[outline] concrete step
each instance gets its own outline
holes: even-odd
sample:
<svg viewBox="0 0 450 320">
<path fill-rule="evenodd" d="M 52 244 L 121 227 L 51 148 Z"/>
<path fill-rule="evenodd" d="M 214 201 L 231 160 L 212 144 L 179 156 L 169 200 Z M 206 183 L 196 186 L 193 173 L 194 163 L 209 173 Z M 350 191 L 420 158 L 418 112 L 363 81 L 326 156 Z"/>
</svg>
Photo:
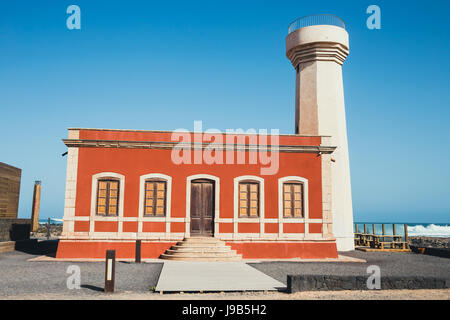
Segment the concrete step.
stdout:
<svg viewBox="0 0 450 320">
<path fill-rule="evenodd" d="M 205 256 L 216 257 L 221 257 L 236 256 L 236 251 L 232 250 L 226 251 L 198 251 L 200 250 L 194 251 L 184 251 L 167 249 L 165 254 L 169 255 L 178 256 L 194 256 L 201 257 Z"/>
<path fill-rule="evenodd" d="M 215 238 L 186 238 L 181 242 L 188 243 L 222 243 L 224 242 L 220 240 Z"/>
<path fill-rule="evenodd" d="M 180 246 L 187 247 L 224 247 L 227 245 L 223 242 L 213 242 L 215 243 L 209 242 L 179 242 L 175 245 L 182 247 Z"/>
<path fill-rule="evenodd" d="M 195 251 L 214 252 L 228 252 L 232 249 L 228 246 L 199 246 L 201 245 L 195 246 L 180 245 L 175 245 L 170 248 L 171 250 L 188 251 Z"/>
<path fill-rule="evenodd" d="M 219 239 L 214 237 L 202 236 L 194 236 L 192 237 L 184 238 L 183 241 L 191 242 L 198 241 L 215 241 L 219 242 L 223 241 Z"/>
<path fill-rule="evenodd" d="M 161 259 L 173 260 L 196 261 L 238 261 L 242 259 L 242 256 L 237 254 L 236 250 L 231 250 L 231 247 L 227 246 L 224 241 L 215 238 L 207 237 L 196 237 L 192 238 L 187 238 L 173 246 L 160 256 Z"/>
<path fill-rule="evenodd" d="M 188 261 L 239 261 L 243 258 L 241 257 L 243 256 L 239 255 L 224 257 L 204 256 L 191 255 L 193 256 L 179 256 L 167 254 L 162 254 L 160 258 L 163 259 L 167 260 Z"/>
</svg>

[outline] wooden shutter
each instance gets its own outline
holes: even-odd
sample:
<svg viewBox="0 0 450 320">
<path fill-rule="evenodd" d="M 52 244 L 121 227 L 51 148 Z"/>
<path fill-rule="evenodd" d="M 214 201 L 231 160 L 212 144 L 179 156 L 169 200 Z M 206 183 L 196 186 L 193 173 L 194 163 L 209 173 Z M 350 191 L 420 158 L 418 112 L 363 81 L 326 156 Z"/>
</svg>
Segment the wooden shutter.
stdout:
<svg viewBox="0 0 450 320">
<path fill-rule="evenodd" d="M 283 186 L 283 205 L 284 217 L 289 218 L 304 218 L 303 203 L 303 198 L 304 188 L 302 183 L 285 183 Z"/>
<path fill-rule="evenodd" d="M 108 215 L 112 215 L 116 216 L 118 213 L 118 200 L 119 182 L 117 181 L 109 181 L 108 206 Z"/>
<path fill-rule="evenodd" d="M 165 216 L 166 208 L 166 195 L 167 191 L 166 188 L 167 184 L 166 181 L 150 180 L 145 182 L 145 192 L 144 215 L 149 216 L 158 216 L 162 217 Z"/>
<path fill-rule="evenodd" d="M 106 215 L 107 210 L 107 181 L 98 181 L 98 185 L 97 202 L 97 214 L 100 215 Z"/>
<path fill-rule="evenodd" d="M 119 181 L 115 180 L 99 180 L 97 188 L 97 215 L 110 216 L 118 216 L 119 194 Z"/>
<path fill-rule="evenodd" d="M 240 184 L 239 185 L 239 215 L 242 216 L 248 216 L 248 210 L 249 212 L 248 203 L 248 198 L 247 185 L 242 183 Z"/>
<path fill-rule="evenodd" d="M 239 185 L 239 216 L 244 217 L 259 217 L 259 183 L 251 182 L 240 182 Z"/>
</svg>

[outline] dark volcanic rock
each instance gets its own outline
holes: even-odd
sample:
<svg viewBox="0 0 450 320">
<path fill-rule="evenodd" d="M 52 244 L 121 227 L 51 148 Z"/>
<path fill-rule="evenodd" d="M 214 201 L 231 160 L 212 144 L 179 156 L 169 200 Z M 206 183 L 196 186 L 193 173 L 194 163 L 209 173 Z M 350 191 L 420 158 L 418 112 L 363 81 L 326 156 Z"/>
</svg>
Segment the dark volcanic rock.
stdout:
<svg viewBox="0 0 450 320">
<path fill-rule="evenodd" d="M 409 241 L 409 245 L 417 247 L 428 248 L 432 248 L 449 249 L 450 251 L 450 238 L 427 237 L 426 237 L 409 237 L 408 239 Z"/>
</svg>

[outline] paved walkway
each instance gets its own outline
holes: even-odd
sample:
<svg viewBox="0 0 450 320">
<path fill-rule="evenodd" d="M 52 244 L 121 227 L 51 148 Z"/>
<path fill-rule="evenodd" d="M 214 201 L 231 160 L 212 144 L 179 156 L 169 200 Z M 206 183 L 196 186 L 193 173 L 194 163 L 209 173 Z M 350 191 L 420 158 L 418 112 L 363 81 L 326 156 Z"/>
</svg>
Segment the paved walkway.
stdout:
<svg viewBox="0 0 450 320">
<path fill-rule="evenodd" d="M 205 292 L 238 291 L 274 291 L 287 288 L 284 284 L 261 272 L 243 262 L 196 262 L 174 261 L 165 261 L 156 287 L 156 291 L 163 292 Z"/>
</svg>

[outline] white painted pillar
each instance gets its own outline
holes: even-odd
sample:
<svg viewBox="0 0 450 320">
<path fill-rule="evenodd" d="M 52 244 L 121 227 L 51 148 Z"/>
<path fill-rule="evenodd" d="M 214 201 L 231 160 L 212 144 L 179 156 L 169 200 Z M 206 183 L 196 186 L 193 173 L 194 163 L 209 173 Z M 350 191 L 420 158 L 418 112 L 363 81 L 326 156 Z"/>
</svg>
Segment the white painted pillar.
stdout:
<svg viewBox="0 0 450 320">
<path fill-rule="evenodd" d="M 72 236 L 74 232 L 75 216 L 76 187 L 77 183 L 78 155 L 78 148 L 69 147 L 67 157 L 66 181 L 65 202 L 64 208 L 63 227 L 62 236 L 67 237 Z M 69 139 L 79 139 L 79 131 L 77 130 L 69 129 Z"/>
</svg>

